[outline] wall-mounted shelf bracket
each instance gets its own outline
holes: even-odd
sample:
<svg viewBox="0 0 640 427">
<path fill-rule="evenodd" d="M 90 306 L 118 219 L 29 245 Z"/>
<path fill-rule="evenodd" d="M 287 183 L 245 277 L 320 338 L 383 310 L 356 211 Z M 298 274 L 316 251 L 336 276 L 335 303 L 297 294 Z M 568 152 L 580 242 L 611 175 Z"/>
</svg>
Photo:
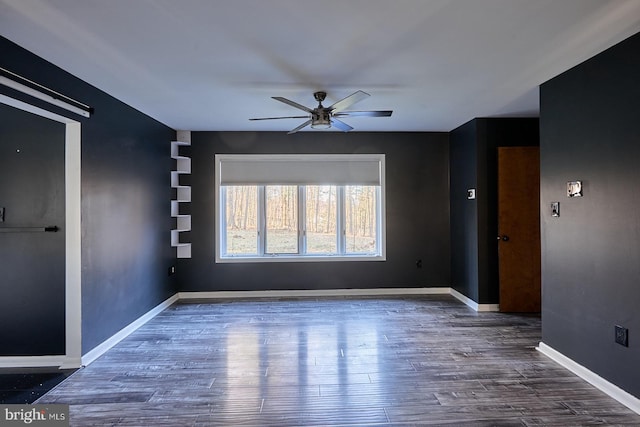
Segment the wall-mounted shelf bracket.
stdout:
<svg viewBox="0 0 640 427">
<path fill-rule="evenodd" d="M 191 258 L 191 242 L 184 242 L 182 234 L 191 231 L 191 215 L 181 213 L 181 205 L 191 202 L 191 187 L 186 185 L 181 185 L 181 176 L 191 174 L 191 158 L 180 155 L 180 146 L 191 146 L 191 135 L 190 131 L 178 131 L 177 136 L 177 140 L 171 142 L 171 157 L 175 162 L 175 168 L 170 173 L 171 187 L 176 190 L 174 198 L 171 202 L 171 215 L 175 220 L 175 226 L 171 231 L 171 245 L 176 248 L 176 252 L 177 258 Z"/>
</svg>

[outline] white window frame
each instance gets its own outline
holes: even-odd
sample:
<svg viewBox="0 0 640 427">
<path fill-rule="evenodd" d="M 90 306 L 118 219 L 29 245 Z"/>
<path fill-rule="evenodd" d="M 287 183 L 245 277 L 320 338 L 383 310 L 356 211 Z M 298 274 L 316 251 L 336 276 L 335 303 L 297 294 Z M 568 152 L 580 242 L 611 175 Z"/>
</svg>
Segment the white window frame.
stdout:
<svg viewBox="0 0 640 427">
<path fill-rule="evenodd" d="M 215 233 L 215 263 L 304 262 L 351 261 L 386 261 L 385 158 L 384 154 L 345 154 L 317 155 L 301 154 L 279 155 L 253 155 L 219 154 L 215 156 Z M 377 217 L 376 232 L 377 253 L 371 254 L 345 253 L 346 245 L 346 239 L 344 199 L 344 187 L 350 185 L 370 185 L 357 183 L 345 184 L 308 184 L 312 185 L 335 185 L 337 189 L 336 199 L 337 203 L 337 254 L 306 254 L 305 193 L 304 184 L 298 184 L 298 229 L 299 233 L 298 246 L 299 254 L 266 254 L 264 250 L 266 245 L 265 239 L 264 226 L 266 220 L 265 216 L 264 186 L 273 184 L 245 184 L 258 186 L 258 206 L 262 208 L 258 210 L 259 214 L 258 223 L 258 255 L 223 255 L 222 250 L 226 245 L 226 228 L 224 211 L 226 196 L 221 181 L 221 163 L 227 160 L 240 160 L 244 157 L 249 157 L 255 161 L 266 160 L 289 161 L 293 162 L 316 161 L 320 158 L 326 158 L 330 161 L 378 161 L 380 166 L 379 179 L 380 183 L 377 187 L 376 212 Z"/>
</svg>

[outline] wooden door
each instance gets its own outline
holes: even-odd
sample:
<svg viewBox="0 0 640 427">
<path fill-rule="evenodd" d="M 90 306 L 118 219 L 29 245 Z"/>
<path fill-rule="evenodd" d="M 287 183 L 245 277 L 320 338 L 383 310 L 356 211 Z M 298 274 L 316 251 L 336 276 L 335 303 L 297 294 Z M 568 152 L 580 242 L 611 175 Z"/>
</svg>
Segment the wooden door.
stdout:
<svg viewBox="0 0 640 427">
<path fill-rule="evenodd" d="M 507 312 L 540 312 L 541 308 L 540 214 L 539 189 L 540 184 L 539 147 L 498 147 L 498 236 L 500 311 Z"/>
</svg>

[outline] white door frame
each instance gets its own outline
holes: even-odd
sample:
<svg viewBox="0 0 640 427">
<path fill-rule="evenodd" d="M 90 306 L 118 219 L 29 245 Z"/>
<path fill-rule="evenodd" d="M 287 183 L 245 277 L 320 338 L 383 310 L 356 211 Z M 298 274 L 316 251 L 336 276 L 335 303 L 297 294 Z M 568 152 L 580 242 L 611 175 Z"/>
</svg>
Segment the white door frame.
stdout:
<svg viewBox="0 0 640 427">
<path fill-rule="evenodd" d="M 0 103 L 25 111 L 65 124 L 65 355 L 37 356 L 12 356 L 0 357 L 0 367 L 23 367 L 56 366 L 63 368 L 77 368 L 81 366 L 82 347 L 81 342 L 81 228 L 81 123 L 77 121 L 51 112 L 24 102 L 0 94 Z"/>
</svg>

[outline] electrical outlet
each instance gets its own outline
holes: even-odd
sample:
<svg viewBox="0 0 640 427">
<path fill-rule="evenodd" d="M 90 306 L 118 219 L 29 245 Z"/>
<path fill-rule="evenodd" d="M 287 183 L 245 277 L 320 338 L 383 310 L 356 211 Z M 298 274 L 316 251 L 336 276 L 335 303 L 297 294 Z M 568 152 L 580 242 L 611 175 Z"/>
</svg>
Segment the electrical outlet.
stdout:
<svg viewBox="0 0 640 427">
<path fill-rule="evenodd" d="M 4 222 L 5 218 L 5 209 L 4 207 L 0 207 L 0 222 Z"/>
<path fill-rule="evenodd" d="M 168 275 L 170 276 L 174 274 L 175 274 L 176 270 L 176 267 L 174 266 L 170 266 L 172 267 L 169 267 L 168 271 Z"/>
<path fill-rule="evenodd" d="M 615 327 L 615 342 L 626 347 L 628 347 L 628 329 L 624 327 L 617 325 Z"/>
</svg>

